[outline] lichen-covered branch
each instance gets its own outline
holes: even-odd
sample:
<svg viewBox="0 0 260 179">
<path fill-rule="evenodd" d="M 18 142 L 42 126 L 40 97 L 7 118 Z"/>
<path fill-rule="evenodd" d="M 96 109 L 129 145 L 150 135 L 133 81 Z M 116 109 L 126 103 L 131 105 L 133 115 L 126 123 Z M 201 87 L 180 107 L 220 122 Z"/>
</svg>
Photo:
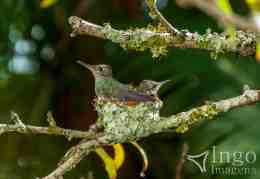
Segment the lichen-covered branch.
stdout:
<svg viewBox="0 0 260 179">
<path fill-rule="evenodd" d="M 4 134 L 5 133 L 11 133 L 30 134 L 38 134 L 51 135 L 64 136 L 70 140 L 70 139 L 75 138 L 85 138 L 92 139 L 97 137 L 97 134 L 93 132 L 83 131 L 67 129 L 65 129 L 58 127 L 43 127 L 30 125 L 26 125 L 22 126 L 17 124 L 0 124 L 0 135 Z"/>
<path fill-rule="evenodd" d="M 88 140 L 90 141 L 83 140 L 82 142 L 77 145 L 72 147 L 66 154 L 63 159 L 64 161 L 59 163 L 57 168 L 47 176 L 46 176 L 41 179 L 59 179 L 67 172 L 76 167 L 76 166 L 81 160 L 82 159 L 92 151 L 94 151 L 97 147 L 101 145 L 98 141 L 99 140 Z"/>
<path fill-rule="evenodd" d="M 99 115 L 103 117 L 99 121 L 100 125 L 104 126 L 104 131 L 107 138 L 108 142 L 115 143 L 113 142 L 120 143 L 133 140 L 137 140 L 150 135 L 153 134 L 167 131 L 169 129 L 175 129 L 175 131 L 181 133 L 185 132 L 194 124 L 202 121 L 206 119 L 212 119 L 220 113 L 229 111 L 231 109 L 260 101 L 260 91 L 257 91 L 248 89 L 240 96 L 216 102 L 209 103 L 199 107 L 191 109 L 191 110 L 173 115 L 169 117 L 160 117 L 160 111 L 161 105 L 160 101 L 156 102 L 145 103 L 141 103 L 134 107 L 129 107 L 125 105 L 118 103 L 116 104 L 102 99 L 98 99 L 96 109 Z"/>
<path fill-rule="evenodd" d="M 84 140 L 79 144 L 68 151 L 56 169 L 52 173 L 42 179 L 57 179 L 73 168 L 88 154 L 96 148 L 105 145 L 111 145 L 117 143 L 122 143 L 140 139 L 156 133 L 165 132 L 171 129 L 177 132 L 186 132 L 193 124 L 201 122 L 207 119 L 212 119 L 222 112 L 226 112 L 232 109 L 255 103 L 260 101 L 260 91 L 258 90 L 245 89 L 244 93 L 242 95 L 232 98 L 210 103 L 169 117 L 160 117 L 159 112 L 161 105 L 160 101 L 153 103 L 142 103 L 134 107 L 129 107 L 121 103 L 115 103 L 107 101 L 102 98 L 97 99 L 96 104 L 96 108 L 99 114 L 98 124 L 103 126 L 104 130 L 104 135 L 92 140 Z"/>
<path fill-rule="evenodd" d="M 47 121 L 49 122 L 49 126 L 47 127 L 36 126 L 24 124 L 18 115 L 17 113 L 11 112 L 11 117 L 14 122 L 14 124 L 0 124 L 0 135 L 2 135 L 5 133 L 15 133 L 26 134 L 39 135 L 37 134 L 50 135 L 63 136 L 70 140 L 74 138 L 94 139 L 101 135 L 93 131 L 83 131 L 68 129 L 61 128 L 57 126 L 56 125 L 53 119 L 53 118 L 48 117 Z"/>
<path fill-rule="evenodd" d="M 99 38 L 111 40 L 113 42 L 118 44 L 125 49 L 135 50 L 139 51 L 150 50 L 154 57 L 167 54 L 168 47 L 181 48 L 187 48 L 204 49 L 209 51 L 216 55 L 217 54 L 234 53 L 239 54 L 245 56 L 251 56 L 255 54 L 255 49 L 257 37 L 255 33 L 244 32 L 242 31 L 237 31 L 235 38 L 230 39 L 226 33 L 216 33 L 208 31 L 205 34 L 201 35 L 197 33 L 193 33 L 183 30 L 180 36 L 178 34 L 174 34 L 164 31 L 165 28 L 149 26 L 145 28 L 141 28 L 124 30 L 118 30 L 113 28 L 108 24 L 102 26 L 91 23 L 80 18 L 75 16 L 69 17 L 69 23 L 74 31 L 71 34 L 72 38 L 78 35 L 87 35 L 94 36 Z"/>
<path fill-rule="evenodd" d="M 226 24 L 231 24 L 239 28 L 240 29 L 247 31 L 256 32 L 260 33 L 260 30 L 255 24 L 253 21 L 247 18 L 237 15 L 226 15 L 216 6 L 215 1 L 209 0 L 178 0 L 176 1 L 180 6 L 185 7 L 195 7 L 206 13 L 208 15 L 215 18 L 218 22 L 225 25 Z"/>
</svg>

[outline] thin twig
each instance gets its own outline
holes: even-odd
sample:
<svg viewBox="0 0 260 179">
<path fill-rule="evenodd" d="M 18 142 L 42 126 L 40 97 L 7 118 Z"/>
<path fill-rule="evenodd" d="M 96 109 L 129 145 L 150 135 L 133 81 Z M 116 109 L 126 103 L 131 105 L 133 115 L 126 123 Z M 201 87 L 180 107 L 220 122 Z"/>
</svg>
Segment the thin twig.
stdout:
<svg viewBox="0 0 260 179">
<path fill-rule="evenodd" d="M 181 35 L 181 32 L 177 29 L 162 15 L 157 7 L 157 3 L 156 5 L 157 0 L 145 0 L 146 3 L 151 12 L 150 11 L 151 16 L 155 16 L 155 18 L 157 18 L 170 32 L 176 35 Z"/>
<path fill-rule="evenodd" d="M 187 143 L 184 143 L 182 147 L 182 150 L 180 159 L 176 166 L 176 179 L 181 179 L 182 172 L 183 168 L 186 158 L 187 152 L 188 154 L 189 147 Z"/>
<path fill-rule="evenodd" d="M 147 155 L 145 151 L 137 142 L 133 141 L 131 142 L 130 142 L 135 148 L 136 146 L 136 148 L 140 154 L 142 158 L 142 162 L 143 164 L 142 169 L 140 173 L 140 177 L 145 177 L 146 175 L 146 171 L 148 170 L 149 162 Z"/>
<path fill-rule="evenodd" d="M 101 133 L 97 133 L 94 131 L 83 131 L 68 129 L 61 128 L 57 126 L 55 121 L 51 113 L 49 111 L 47 114 L 47 121 L 50 125 L 47 127 L 43 127 L 39 126 L 27 125 L 23 123 L 18 114 L 12 111 L 11 114 L 11 118 L 14 122 L 14 124 L 0 124 L 0 135 L 4 134 L 5 133 L 10 133 L 31 134 L 39 134 L 50 135 L 63 136 L 70 140 L 74 138 L 94 139 L 102 135 Z"/>
<path fill-rule="evenodd" d="M 255 24 L 253 21 L 247 18 L 237 15 L 226 15 L 218 8 L 214 2 L 215 1 L 207 0 L 177 0 L 177 2 L 180 6 L 185 7 L 195 7 L 199 9 L 208 15 L 215 18 L 217 21 L 224 25 L 229 24 L 231 24 L 243 30 L 254 32 L 260 32 L 260 30 Z"/>
</svg>

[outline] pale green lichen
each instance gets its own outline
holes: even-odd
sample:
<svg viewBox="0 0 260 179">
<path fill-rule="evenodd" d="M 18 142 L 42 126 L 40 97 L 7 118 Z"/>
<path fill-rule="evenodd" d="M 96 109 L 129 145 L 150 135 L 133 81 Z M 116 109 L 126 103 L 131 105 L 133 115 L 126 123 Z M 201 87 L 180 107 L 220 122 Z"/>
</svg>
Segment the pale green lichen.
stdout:
<svg viewBox="0 0 260 179">
<path fill-rule="evenodd" d="M 156 26 L 149 25 L 145 28 L 141 28 L 129 29 L 125 31 L 119 31 L 112 28 L 109 24 L 105 24 L 105 25 L 102 32 L 105 34 L 106 38 L 112 41 L 112 42 L 119 43 L 122 48 L 132 50 L 141 51 L 150 50 L 151 53 L 153 58 L 157 58 L 168 53 L 167 48 L 172 41 L 173 39 L 168 36 L 164 38 L 158 34 L 156 35 L 155 31 L 156 32 L 166 32 L 164 28 L 160 25 Z"/>
<path fill-rule="evenodd" d="M 119 43 L 122 48 L 131 50 L 142 51 L 149 50 L 152 54 L 152 58 L 157 58 L 161 56 L 166 55 L 168 51 L 168 47 L 174 45 L 181 47 L 184 43 L 192 48 L 197 48 L 209 50 L 213 59 L 217 59 L 218 55 L 226 54 L 231 52 L 236 53 L 242 55 L 254 55 L 257 38 L 257 35 L 254 33 L 248 33 L 241 31 L 236 31 L 235 36 L 230 37 L 230 35 L 226 33 L 221 33 L 211 32 L 211 30 L 207 30 L 206 34 L 200 35 L 197 33 L 191 33 L 188 31 L 182 30 L 182 35 L 169 35 L 168 31 L 164 25 L 159 24 L 156 26 L 149 25 L 144 28 L 134 28 L 123 31 L 114 29 L 108 24 L 106 24 L 103 29 L 102 32 L 106 38 L 112 41 L 112 42 Z"/>
<path fill-rule="evenodd" d="M 256 35 L 253 33 L 246 33 L 242 31 L 237 31 L 235 36 L 231 38 L 228 33 L 224 33 L 218 34 L 220 33 L 211 32 L 211 30 L 207 30 L 207 32 L 203 35 L 197 35 L 195 39 L 196 39 L 196 43 L 197 47 L 203 49 L 207 49 L 211 51 L 211 56 L 213 59 L 217 59 L 218 55 L 221 54 L 225 54 L 229 52 L 234 52 L 239 53 L 243 55 L 247 55 L 253 53 L 251 52 L 255 50 L 247 51 L 245 50 L 248 48 L 250 49 L 255 46 L 256 40 Z M 239 50 L 242 49 L 241 51 Z"/>
<path fill-rule="evenodd" d="M 179 133 L 183 133 L 187 131 L 190 127 L 192 125 L 195 123 L 197 123 L 205 119 L 212 119 L 217 115 L 218 115 L 220 111 L 218 110 L 214 104 L 210 104 L 197 108 L 193 109 L 186 113 L 181 113 L 178 115 L 174 116 L 179 121 L 179 125 L 176 129 L 176 132 Z"/>
</svg>

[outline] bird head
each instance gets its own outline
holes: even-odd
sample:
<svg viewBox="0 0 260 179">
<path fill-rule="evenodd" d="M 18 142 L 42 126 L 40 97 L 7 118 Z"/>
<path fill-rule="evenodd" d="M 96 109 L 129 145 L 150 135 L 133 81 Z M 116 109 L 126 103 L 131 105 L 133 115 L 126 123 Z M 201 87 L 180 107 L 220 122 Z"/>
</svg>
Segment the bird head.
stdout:
<svg viewBox="0 0 260 179">
<path fill-rule="evenodd" d="M 112 75 L 112 70 L 111 66 L 105 64 L 95 65 L 90 65 L 85 63 L 81 61 L 77 61 L 77 63 L 78 63 L 84 67 L 88 69 L 92 72 L 95 77 L 111 77 Z"/>
</svg>

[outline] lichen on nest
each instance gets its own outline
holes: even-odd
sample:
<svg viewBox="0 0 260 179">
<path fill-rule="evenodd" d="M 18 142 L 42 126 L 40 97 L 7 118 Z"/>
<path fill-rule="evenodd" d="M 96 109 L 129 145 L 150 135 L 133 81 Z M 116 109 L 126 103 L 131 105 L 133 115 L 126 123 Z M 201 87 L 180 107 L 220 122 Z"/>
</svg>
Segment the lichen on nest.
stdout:
<svg viewBox="0 0 260 179">
<path fill-rule="evenodd" d="M 179 133 L 183 133 L 187 131 L 194 123 L 197 123 L 206 119 L 212 119 L 221 112 L 217 109 L 215 104 L 207 104 L 197 108 L 191 110 L 167 117 L 160 116 L 160 110 L 162 107 L 162 102 L 158 100 L 151 102 L 141 102 L 134 106 L 130 106 L 123 102 L 116 102 L 100 97 L 99 96 L 96 100 L 95 106 L 98 113 L 99 121 L 98 119 L 97 125 L 103 127 L 106 138 L 106 142 L 111 143 L 119 143 L 136 140 L 153 134 L 158 133 L 172 129 Z"/>
<path fill-rule="evenodd" d="M 160 110 L 162 106 L 162 102 L 159 100 L 148 102 L 141 102 L 133 106 L 129 106 L 126 102 L 115 102 L 101 97 L 97 97 L 95 104 L 96 110 L 98 114 L 98 120 L 97 124 L 103 126 L 104 132 L 109 140 L 120 143 L 126 141 L 131 141 L 146 135 L 149 129 L 149 123 L 154 122 L 160 120 Z"/>
</svg>

